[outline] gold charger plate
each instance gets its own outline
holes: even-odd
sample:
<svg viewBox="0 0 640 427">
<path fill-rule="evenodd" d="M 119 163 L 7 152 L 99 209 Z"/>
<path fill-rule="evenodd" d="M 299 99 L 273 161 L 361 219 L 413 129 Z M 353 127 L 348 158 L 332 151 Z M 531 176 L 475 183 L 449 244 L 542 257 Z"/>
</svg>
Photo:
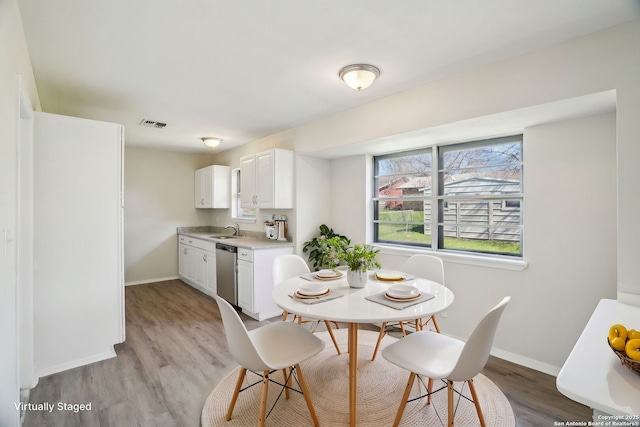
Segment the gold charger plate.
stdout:
<svg viewBox="0 0 640 427">
<path fill-rule="evenodd" d="M 405 276 L 398 274 L 395 275 L 386 273 L 375 273 L 375 277 L 377 280 L 386 281 L 394 281 L 392 282 L 402 281 L 406 280 Z"/>
<path fill-rule="evenodd" d="M 323 276 L 316 273 L 315 276 L 317 279 L 325 281 L 333 280 L 337 280 L 342 278 L 344 274 L 328 276 Z"/>
<path fill-rule="evenodd" d="M 386 298 L 392 301 L 399 302 L 408 302 L 413 301 L 418 299 L 422 296 L 421 293 L 419 293 L 415 296 L 408 298 L 402 298 L 392 297 L 386 293 L 384 294 L 385 298 Z"/>
<path fill-rule="evenodd" d="M 313 295 L 306 295 L 302 293 L 301 294 L 299 290 L 296 290 L 295 295 L 296 296 L 300 298 L 307 299 L 313 298 L 317 298 L 329 295 L 331 291 L 331 289 L 327 289 L 327 291 L 321 294 Z"/>
</svg>

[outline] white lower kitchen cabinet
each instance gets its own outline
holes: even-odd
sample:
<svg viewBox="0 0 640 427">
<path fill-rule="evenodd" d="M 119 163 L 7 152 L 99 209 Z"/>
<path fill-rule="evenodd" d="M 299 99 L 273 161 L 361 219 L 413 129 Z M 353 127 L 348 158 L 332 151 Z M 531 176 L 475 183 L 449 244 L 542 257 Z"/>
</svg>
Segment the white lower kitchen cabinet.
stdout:
<svg viewBox="0 0 640 427">
<path fill-rule="evenodd" d="M 242 312 L 255 319 L 260 321 L 280 315 L 283 311 L 273 303 L 272 292 L 273 288 L 272 273 L 273 260 L 280 255 L 293 253 L 293 247 L 283 247 L 281 248 L 253 250 L 242 248 L 238 248 L 237 275 L 238 297 L 238 306 L 242 308 Z"/>
<path fill-rule="evenodd" d="M 181 279 L 190 285 L 209 295 L 214 295 L 217 293 L 216 282 L 216 264 L 215 243 L 179 235 L 179 275 Z"/>
<path fill-rule="evenodd" d="M 245 249 L 238 250 L 237 271 L 238 303 L 238 306 L 242 308 L 244 313 L 255 313 L 258 311 L 254 304 L 254 290 L 253 292 L 254 274 L 253 261 L 240 257 L 241 252 L 246 257 L 247 253 L 252 257 L 253 251 Z"/>
</svg>

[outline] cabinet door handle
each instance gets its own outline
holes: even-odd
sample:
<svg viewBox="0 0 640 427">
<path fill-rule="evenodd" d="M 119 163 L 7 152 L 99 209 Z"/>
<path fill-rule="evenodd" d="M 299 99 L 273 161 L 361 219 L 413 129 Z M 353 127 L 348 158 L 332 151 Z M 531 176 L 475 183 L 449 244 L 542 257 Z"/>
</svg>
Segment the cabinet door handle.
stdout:
<svg viewBox="0 0 640 427">
<path fill-rule="evenodd" d="M 204 199 L 201 199 L 201 205 L 204 205 Z"/>
<path fill-rule="evenodd" d="M 203 256 L 203 261 L 206 262 L 207 262 L 207 256 L 205 253 Z"/>
<path fill-rule="evenodd" d="M 184 248 L 184 254 L 187 255 L 187 250 L 188 249 Z"/>
</svg>

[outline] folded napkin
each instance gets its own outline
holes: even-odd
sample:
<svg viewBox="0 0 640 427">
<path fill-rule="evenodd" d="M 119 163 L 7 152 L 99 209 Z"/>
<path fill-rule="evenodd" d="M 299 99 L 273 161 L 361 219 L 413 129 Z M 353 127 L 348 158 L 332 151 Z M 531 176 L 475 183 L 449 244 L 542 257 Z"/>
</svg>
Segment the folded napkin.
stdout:
<svg viewBox="0 0 640 427">
<path fill-rule="evenodd" d="M 319 297 L 301 298 L 294 294 L 289 296 L 296 301 L 306 304 L 315 304 L 332 300 L 344 296 L 344 294 L 339 292 L 332 291 L 328 295 L 320 296 Z"/>
<path fill-rule="evenodd" d="M 422 303 L 431 299 L 435 297 L 434 295 L 427 293 L 422 292 L 420 298 L 410 301 L 392 301 L 385 297 L 386 291 L 380 293 L 366 297 L 367 300 L 381 304 L 398 310 L 401 310 L 416 304 Z"/>
</svg>

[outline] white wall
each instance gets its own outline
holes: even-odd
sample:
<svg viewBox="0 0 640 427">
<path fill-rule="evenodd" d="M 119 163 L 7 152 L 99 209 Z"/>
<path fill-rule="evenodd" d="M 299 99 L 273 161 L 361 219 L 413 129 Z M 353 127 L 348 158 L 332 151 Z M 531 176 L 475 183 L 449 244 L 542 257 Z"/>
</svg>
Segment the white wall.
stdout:
<svg viewBox="0 0 640 427">
<path fill-rule="evenodd" d="M 466 336 L 466 319 L 479 317 L 482 311 L 507 294 L 513 297 L 511 305 L 505 313 L 495 344 L 507 358 L 552 373 L 561 367 L 600 298 L 616 298 L 615 115 L 602 115 L 526 129 L 524 135 L 524 177 L 525 199 L 523 204 L 525 229 L 523 254 L 530 265 L 523 271 L 502 271 L 485 268 L 446 263 L 448 284 L 457 296 L 447 319 L 443 319 L 443 328 L 456 335 Z"/>
<path fill-rule="evenodd" d="M 127 147 L 125 151 L 125 171 L 124 175 L 125 191 L 124 228 L 125 284 L 134 284 L 155 281 L 177 277 L 178 271 L 178 249 L 176 227 L 211 225 L 213 212 L 219 210 L 205 209 L 196 209 L 194 203 L 194 170 L 212 164 L 206 156 Z"/>
<path fill-rule="evenodd" d="M 351 239 L 352 244 L 370 243 L 372 239 L 367 239 L 367 230 L 371 228 L 367 220 L 370 214 L 372 204 L 370 195 L 368 191 L 369 181 L 373 178 L 369 175 L 371 160 L 370 156 L 364 155 L 360 156 L 351 156 L 333 160 L 331 164 L 331 178 L 332 200 L 331 223 L 327 225 L 333 228 L 337 233 L 345 235 Z"/>
<path fill-rule="evenodd" d="M 17 280 L 16 271 L 17 266 L 16 251 L 18 197 L 17 196 L 17 140 L 19 133 L 19 96 L 17 74 L 21 75 L 23 83 L 33 107 L 39 109 L 39 103 L 18 6 L 16 0 L 0 0 L 0 296 L 0 340 L 3 344 L 0 348 L 0 425 L 11 427 L 19 425 L 19 413 L 13 405 L 19 400 L 18 321 L 19 316 Z M 10 242 L 4 248 L 4 235 L 5 231 Z"/>
<path fill-rule="evenodd" d="M 297 156 L 295 161 L 296 167 L 296 201 L 294 235 L 296 240 L 294 241 L 297 253 L 301 253 L 304 243 L 319 235 L 319 225 L 324 224 L 330 225 L 333 200 L 333 191 L 331 178 L 331 162 L 325 159 L 321 159 L 305 156 Z"/>
</svg>

